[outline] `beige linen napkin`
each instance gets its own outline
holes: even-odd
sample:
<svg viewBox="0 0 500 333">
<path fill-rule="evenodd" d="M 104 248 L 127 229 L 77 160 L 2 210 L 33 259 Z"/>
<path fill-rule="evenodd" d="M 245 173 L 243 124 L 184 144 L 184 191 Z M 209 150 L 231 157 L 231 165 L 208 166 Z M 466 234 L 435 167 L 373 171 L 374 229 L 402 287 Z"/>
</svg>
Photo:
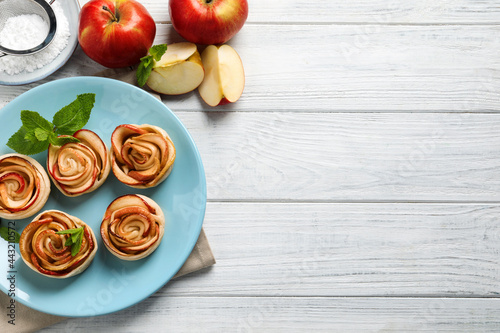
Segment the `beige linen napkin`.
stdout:
<svg viewBox="0 0 500 333">
<path fill-rule="evenodd" d="M 34 332 L 45 327 L 52 325 L 65 319 L 64 317 L 50 315 L 34 310 L 15 301 L 15 325 L 11 324 L 7 321 L 11 320 L 8 316 L 9 313 L 10 299 L 6 294 L 0 292 L 0 333 L 25 333 Z M 202 228 L 200 235 L 194 248 L 184 264 L 173 278 L 179 277 L 210 266 L 215 264 L 215 259 L 203 229 Z M 135 71 L 132 67 L 118 70 L 110 69 L 96 74 L 96 76 L 107 77 L 124 81 L 136 85 Z M 160 99 L 158 95 L 151 93 L 156 97 Z"/>
</svg>

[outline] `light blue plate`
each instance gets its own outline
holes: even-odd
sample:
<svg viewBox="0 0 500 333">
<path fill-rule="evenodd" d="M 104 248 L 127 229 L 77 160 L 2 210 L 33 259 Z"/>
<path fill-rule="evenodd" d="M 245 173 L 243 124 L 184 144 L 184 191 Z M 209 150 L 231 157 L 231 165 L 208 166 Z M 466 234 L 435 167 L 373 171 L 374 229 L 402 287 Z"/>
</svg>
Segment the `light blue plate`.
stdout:
<svg viewBox="0 0 500 333">
<path fill-rule="evenodd" d="M 8 139 L 21 125 L 20 110 L 36 111 L 49 120 L 61 108 L 74 100 L 80 93 L 96 93 L 96 101 L 89 121 L 85 127 L 97 133 L 109 147 L 111 133 L 117 125 L 128 123 L 157 125 L 168 132 L 176 148 L 176 158 L 172 172 L 166 180 L 155 188 L 144 190 L 133 189 L 122 184 L 111 174 L 103 185 L 94 192 L 75 198 L 64 197 L 53 184 L 49 199 L 42 210 L 58 209 L 80 218 L 92 228 L 97 238 L 99 248 L 95 259 L 83 273 L 67 279 L 54 279 L 43 276 L 29 269 L 20 258 L 18 244 L 15 244 L 16 256 L 13 273 L 9 266 L 8 248 L 11 244 L 0 238 L 0 290 L 8 295 L 12 288 L 17 301 L 34 309 L 55 315 L 76 317 L 100 315 L 117 311 L 142 301 L 167 283 L 181 267 L 194 247 L 202 227 L 206 204 L 206 181 L 202 162 L 196 146 L 187 130 L 176 116 L 161 102 L 143 90 L 117 80 L 93 77 L 77 77 L 53 81 L 29 90 L 12 101 L 0 111 L 0 155 L 13 151 L 5 145 Z M 100 236 L 99 228 L 102 217 L 109 203 L 117 197 L 129 193 L 143 194 L 155 200 L 161 207 L 166 217 L 165 233 L 161 244 L 150 256 L 135 262 L 122 261 L 111 254 L 105 247 Z M 16 230 L 20 233 L 32 219 L 15 221 Z M 32 156 L 46 166 L 46 152 Z M 5 219 L 1 225 L 7 226 Z"/>
</svg>

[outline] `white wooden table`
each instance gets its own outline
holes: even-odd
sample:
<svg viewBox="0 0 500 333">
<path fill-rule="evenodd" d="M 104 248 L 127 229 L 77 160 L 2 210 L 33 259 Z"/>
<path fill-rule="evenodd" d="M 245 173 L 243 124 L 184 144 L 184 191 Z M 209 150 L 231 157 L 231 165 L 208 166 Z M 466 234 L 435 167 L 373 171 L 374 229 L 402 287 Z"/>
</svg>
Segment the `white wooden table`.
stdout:
<svg viewBox="0 0 500 333">
<path fill-rule="evenodd" d="M 178 115 L 193 136 L 202 155 L 207 177 L 208 201 L 204 227 L 217 260 L 216 266 L 171 282 L 147 300 L 113 315 L 66 320 L 41 332 L 346 332 L 405 332 L 410 331 L 455 332 L 500 332 L 500 2 L 492 0 L 394 0 L 390 1 L 340 0 L 249 0 L 249 19 L 238 35 L 229 42 L 241 55 L 246 70 L 246 85 L 243 97 L 235 104 L 213 109 L 204 104 L 196 92 L 178 97 L 163 97 L 164 103 Z M 0 88 L 0 108 L 22 93 L 42 83 L 66 77 L 90 75 L 102 69 L 78 48 L 71 60 L 54 75 L 33 85 Z M 167 0 L 141 0 L 158 23 L 156 43 L 182 41 L 170 25 Z"/>
</svg>

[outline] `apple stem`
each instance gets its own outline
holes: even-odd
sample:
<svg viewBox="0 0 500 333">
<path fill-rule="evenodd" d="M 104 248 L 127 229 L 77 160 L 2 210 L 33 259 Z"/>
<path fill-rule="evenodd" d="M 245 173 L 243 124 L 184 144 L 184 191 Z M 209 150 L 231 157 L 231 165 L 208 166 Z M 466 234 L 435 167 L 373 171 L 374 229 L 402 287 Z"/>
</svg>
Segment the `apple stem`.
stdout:
<svg viewBox="0 0 500 333">
<path fill-rule="evenodd" d="M 103 5 L 102 8 L 104 10 L 111 14 L 112 20 L 113 22 L 117 22 L 119 19 L 117 17 L 107 6 Z"/>
</svg>

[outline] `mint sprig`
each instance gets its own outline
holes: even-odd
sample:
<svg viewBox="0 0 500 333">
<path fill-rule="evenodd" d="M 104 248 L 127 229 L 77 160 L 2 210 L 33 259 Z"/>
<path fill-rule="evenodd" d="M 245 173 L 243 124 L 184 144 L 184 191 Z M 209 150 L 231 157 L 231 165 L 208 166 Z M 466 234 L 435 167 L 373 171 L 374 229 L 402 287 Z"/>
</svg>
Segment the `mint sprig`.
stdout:
<svg viewBox="0 0 500 333">
<path fill-rule="evenodd" d="M 159 61 L 167 49 L 167 44 L 160 44 L 152 46 L 149 50 L 149 55 L 142 57 L 136 73 L 137 80 L 140 87 L 144 86 L 148 79 L 154 66 L 155 61 Z"/>
<path fill-rule="evenodd" d="M 66 239 L 65 246 L 71 246 L 71 254 L 73 257 L 77 255 L 81 248 L 84 234 L 84 227 L 78 227 L 80 228 L 68 229 L 56 232 L 56 234 L 61 235 L 68 234 L 71 236 Z"/>
<path fill-rule="evenodd" d="M 21 117 L 22 125 L 17 132 L 12 135 L 7 142 L 7 146 L 12 149 L 21 154 L 32 155 L 42 152 L 48 148 L 49 144 L 60 145 L 71 142 L 79 142 L 79 140 L 72 136 L 75 132 L 83 128 L 90 118 L 90 114 L 95 102 L 95 94 L 91 93 L 79 94 L 74 101 L 54 114 L 52 122 L 48 121 L 35 111 L 21 110 Z M 58 135 L 67 135 L 61 137 Z"/>
</svg>

